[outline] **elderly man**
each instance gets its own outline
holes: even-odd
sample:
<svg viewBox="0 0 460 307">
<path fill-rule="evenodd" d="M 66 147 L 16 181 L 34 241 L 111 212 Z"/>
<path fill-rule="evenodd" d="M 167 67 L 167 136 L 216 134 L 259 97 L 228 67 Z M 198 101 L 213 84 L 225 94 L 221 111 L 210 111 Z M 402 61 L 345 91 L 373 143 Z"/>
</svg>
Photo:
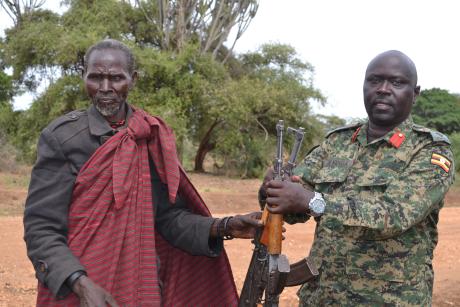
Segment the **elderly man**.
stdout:
<svg viewBox="0 0 460 307">
<path fill-rule="evenodd" d="M 291 182 L 266 181 L 264 187 L 268 196 L 266 200 L 271 212 L 285 214 L 288 222 L 304 222 L 310 216 L 315 217 L 317 225 L 310 257 L 319 269 L 320 274 L 313 282 L 304 284 L 299 291 L 300 305 L 305 306 L 430 306 L 433 284 L 432 254 L 438 239 L 436 226 L 445 195 L 454 178 L 453 158 L 448 138 L 440 133 L 414 124 L 410 114 L 420 90 L 417 81 L 416 67 L 409 57 L 398 51 L 387 51 L 375 57 L 367 67 L 363 87 L 364 103 L 368 116 L 368 121 L 337 129 L 327 134 L 323 143 L 311 151 L 295 172 L 302 184 Z"/>
<path fill-rule="evenodd" d="M 85 56 L 84 83 L 92 104 L 87 110 L 72 112 L 55 120 L 43 130 L 38 145 L 38 157 L 32 173 L 24 217 L 25 237 L 29 257 L 33 263 L 39 283 L 37 306 L 107 306 L 135 306 L 234 305 L 237 301 L 237 294 L 227 257 L 223 249 L 223 240 L 233 237 L 252 238 L 258 223 L 258 213 L 217 219 L 210 217 L 210 213 L 188 179 L 178 160 L 172 131 L 160 118 L 151 116 L 127 103 L 128 94 L 134 85 L 137 77 L 132 53 L 126 46 L 115 40 L 107 39 L 89 48 Z"/>
</svg>

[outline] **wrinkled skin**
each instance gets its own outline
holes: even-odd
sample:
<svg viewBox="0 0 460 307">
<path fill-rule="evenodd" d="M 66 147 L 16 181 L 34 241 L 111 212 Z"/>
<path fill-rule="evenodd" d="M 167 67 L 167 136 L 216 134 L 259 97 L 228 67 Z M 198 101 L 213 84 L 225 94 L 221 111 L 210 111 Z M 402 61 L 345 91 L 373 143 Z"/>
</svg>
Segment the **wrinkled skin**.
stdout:
<svg viewBox="0 0 460 307">
<path fill-rule="evenodd" d="M 242 215 L 235 215 L 228 223 L 229 233 L 235 238 L 240 238 L 249 239 L 254 238 L 255 232 L 258 227 L 262 227 L 262 224 L 260 222 L 261 212 L 253 212 L 248 214 Z"/>
<path fill-rule="evenodd" d="M 113 297 L 105 290 L 96 284 L 89 278 L 83 275 L 75 282 L 72 289 L 74 293 L 76 293 L 80 300 L 80 306 L 85 307 L 107 306 L 108 303 L 112 307 L 117 307 L 119 306 Z"/>
<path fill-rule="evenodd" d="M 124 106 L 129 92 L 133 86 L 137 78 L 137 71 L 129 73 L 128 66 L 128 61 L 125 54 L 120 50 L 109 49 L 105 50 L 96 50 L 92 52 L 88 60 L 88 65 L 83 77 L 87 93 L 97 110 L 109 121 L 117 121 L 125 118 L 125 110 Z"/>
</svg>

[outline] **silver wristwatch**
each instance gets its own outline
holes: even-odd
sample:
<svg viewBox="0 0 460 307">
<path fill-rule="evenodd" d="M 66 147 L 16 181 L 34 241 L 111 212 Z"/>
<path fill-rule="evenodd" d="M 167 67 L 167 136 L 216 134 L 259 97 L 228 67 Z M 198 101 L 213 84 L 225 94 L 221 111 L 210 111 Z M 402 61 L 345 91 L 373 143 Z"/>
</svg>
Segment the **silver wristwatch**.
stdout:
<svg viewBox="0 0 460 307">
<path fill-rule="evenodd" d="M 324 213 L 326 204 L 323 198 L 321 193 L 315 192 L 314 193 L 314 197 L 309 201 L 308 206 L 310 213 L 311 216 L 316 217 L 320 216 Z"/>
</svg>

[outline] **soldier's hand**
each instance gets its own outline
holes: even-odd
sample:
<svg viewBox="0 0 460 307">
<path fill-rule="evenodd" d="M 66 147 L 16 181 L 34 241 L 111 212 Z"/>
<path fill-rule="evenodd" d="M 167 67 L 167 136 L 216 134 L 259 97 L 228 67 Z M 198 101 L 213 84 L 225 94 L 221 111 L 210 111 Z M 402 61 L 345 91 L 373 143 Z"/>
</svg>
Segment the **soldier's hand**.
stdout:
<svg viewBox="0 0 460 307">
<path fill-rule="evenodd" d="M 258 192 L 258 196 L 259 204 L 262 211 L 265 207 L 267 195 L 266 192 L 266 185 L 269 181 L 273 179 L 273 176 L 274 172 L 273 168 L 268 168 L 264 176 L 263 182 L 260 187 Z"/>
<path fill-rule="evenodd" d="M 256 229 L 263 226 L 260 221 L 262 213 L 260 212 L 253 212 L 248 214 L 242 215 L 236 215 L 230 219 L 227 226 L 228 230 L 228 234 L 236 238 L 246 238 L 244 239 L 254 238 L 255 233 Z"/>
<path fill-rule="evenodd" d="M 314 194 L 311 190 L 306 189 L 300 184 L 295 182 L 271 180 L 266 185 L 267 198 L 266 201 L 268 210 L 272 213 L 280 214 L 297 213 L 308 213 L 308 204 L 311 198 L 313 198 Z M 297 181 L 297 178 L 293 177 L 293 181 Z"/>
<path fill-rule="evenodd" d="M 108 304 L 113 307 L 118 307 L 118 305 L 114 298 L 105 290 L 101 287 L 92 281 L 91 279 L 84 275 L 77 279 L 73 285 L 72 289 L 75 294 L 79 297 L 80 301 L 80 306 L 85 307 L 104 307 Z"/>
</svg>

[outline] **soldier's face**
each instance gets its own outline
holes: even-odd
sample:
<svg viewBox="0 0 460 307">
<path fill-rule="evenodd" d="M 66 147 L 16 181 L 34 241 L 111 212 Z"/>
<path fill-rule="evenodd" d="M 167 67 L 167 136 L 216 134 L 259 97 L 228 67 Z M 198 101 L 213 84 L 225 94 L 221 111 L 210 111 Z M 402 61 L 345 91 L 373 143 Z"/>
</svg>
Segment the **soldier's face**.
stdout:
<svg viewBox="0 0 460 307">
<path fill-rule="evenodd" d="M 412 107 L 419 92 L 419 88 L 416 84 L 416 77 L 406 59 L 400 56 L 387 54 L 376 58 L 369 65 L 366 72 L 363 90 L 365 107 L 371 123 L 384 127 L 392 127 L 396 126 L 405 120 L 411 112 Z"/>
<path fill-rule="evenodd" d="M 136 77 L 136 72 L 130 74 L 128 70 L 128 60 L 123 51 L 111 49 L 96 50 L 91 53 L 87 64 L 87 69 L 84 75 L 84 81 L 87 93 L 98 111 L 104 116 L 108 118 L 114 116 L 118 113 L 125 102 Z"/>
</svg>

